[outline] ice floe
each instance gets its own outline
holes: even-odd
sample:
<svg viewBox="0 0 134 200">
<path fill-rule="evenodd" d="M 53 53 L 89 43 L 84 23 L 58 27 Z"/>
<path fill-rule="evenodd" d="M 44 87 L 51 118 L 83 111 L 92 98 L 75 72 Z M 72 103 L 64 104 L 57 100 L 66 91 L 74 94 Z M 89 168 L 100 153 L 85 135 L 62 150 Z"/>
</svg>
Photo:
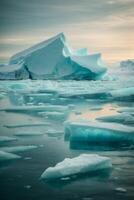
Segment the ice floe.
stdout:
<svg viewBox="0 0 134 200">
<path fill-rule="evenodd" d="M 53 179 L 57 179 L 74 175 L 88 173 L 104 169 L 111 168 L 112 166 L 112 164 L 110 158 L 97 155 L 98 154 L 82 154 L 77 157 L 73 158 L 67 158 L 65 159 L 61 162 L 57 164 L 53 167 L 50 167 L 45 170 L 41 176 L 41 179 L 47 179 L 45 180 Z"/>
<path fill-rule="evenodd" d="M 18 139 L 14 137 L 12 137 L 4 136 L 0 136 L 0 143 L 14 141 Z"/>
<path fill-rule="evenodd" d="M 24 145 L 26 146 L 22 145 L 21 146 L 17 146 L 7 147 L 2 147 L 1 146 L 0 151 L 2 151 L 10 153 L 15 153 L 27 151 L 37 148 L 37 146 L 35 145 Z"/>
<path fill-rule="evenodd" d="M 19 159 L 22 157 L 15 154 L 6 152 L 0 150 L 0 162 L 9 161 Z"/>
<path fill-rule="evenodd" d="M 123 125 L 114 123 L 86 122 L 69 122 L 65 123 L 65 139 L 70 141 L 71 144 L 76 143 L 79 145 L 79 143 L 83 143 L 87 142 L 89 146 L 90 145 L 100 145 L 109 146 L 114 145 L 112 146 L 118 147 L 127 145 L 134 144 L 134 131 L 133 127 Z"/>
</svg>

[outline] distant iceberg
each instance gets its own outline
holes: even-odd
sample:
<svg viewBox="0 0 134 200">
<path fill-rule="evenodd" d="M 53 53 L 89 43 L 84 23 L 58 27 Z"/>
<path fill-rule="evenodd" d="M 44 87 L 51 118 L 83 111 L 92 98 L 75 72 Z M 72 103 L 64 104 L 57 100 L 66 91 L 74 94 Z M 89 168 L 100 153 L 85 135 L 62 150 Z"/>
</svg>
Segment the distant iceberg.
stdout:
<svg viewBox="0 0 134 200">
<path fill-rule="evenodd" d="M 128 70 L 132 72 L 134 72 L 134 59 L 130 60 L 129 58 L 128 60 L 122 61 L 120 62 L 120 66 L 122 70 Z"/>
<path fill-rule="evenodd" d="M 89 55 L 87 49 L 83 48 L 76 51 L 72 50 L 69 46 L 65 37 L 63 33 L 61 33 L 51 38 L 34 46 L 12 56 L 9 63 L 9 66 L 5 66 L 0 68 L 0 79 L 24 79 L 28 78 L 33 79 L 44 79 L 59 80 L 57 79 L 82 80 L 84 79 L 89 80 L 96 80 L 100 79 L 106 71 L 106 65 L 102 62 L 101 58 L 101 54 L 97 54 Z M 19 76 L 15 74 L 19 69 Z M 24 63 L 21 67 L 19 63 Z"/>
</svg>

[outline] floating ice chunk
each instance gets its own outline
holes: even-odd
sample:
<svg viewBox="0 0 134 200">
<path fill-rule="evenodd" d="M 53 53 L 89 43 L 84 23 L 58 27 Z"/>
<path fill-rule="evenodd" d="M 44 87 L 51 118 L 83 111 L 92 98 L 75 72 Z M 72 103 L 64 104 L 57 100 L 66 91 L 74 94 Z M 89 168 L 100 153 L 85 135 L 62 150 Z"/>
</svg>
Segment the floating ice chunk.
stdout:
<svg viewBox="0 0 134 200">
<path fill-rule="evenodd" d="M 37 146 L 33 145 L 28 145 L 24 146 L 20 146 L 6 147 L 1 147 L 0 150 L 6 152 L 11 153 L 15 153 L 27 151 L 37 148 Z"/>
<path fill-rule="evenodd" d="M 87 173 L 96 171 L 104 169 L 111 168 L 112 166 L 110 158 L 106 157 L 103 157 L 96 154 L 81 154 L 80 156 L 70 159 L 71 158 L 66 158 L 66 159 L 59 163 L 54 167 L 50 167 L 44 171 L 42 175 L 41 174 L 41 179 L 57 179 L 74 175 Z"/>
<path fill-rule="evenodd" d="M 60 119 L 65 120 L 66 116 L 67 118 L 67 113 L 59 112 L 45 112 L 45 116 L 47 116 L 49 118 L 57 120 L 62 120 Z"/>
<path fill-rule="evenodd" d="M 19 159 L 22 157 L 15 154 L 6 152 L 0 150 L 0 162 L 8 161 L 12 160 Z"/>
<path fill-rule="evenodd" d="M 132 107 L 128 107 L 126 108 L 121 109 L 117 112 L 123 113 L 127 113 L 132 114 L 134 113 L 134 108 Z"/>
<path fill-rule="evenodd" d="M 41 112 L 45 111 L 43 112 L 48 111 L 59 111 L 63 112 L 67 111 L 68 107 L 67 106 L 51 105 L 45 105 L 43 106 L 20 106 L 5 108 L 1 108 L 0 111 L 13 112 L 20 112 L 24 113 L 22 112 L 26 113 L 29 112 L 27 113 L 32 112 L 40 112 L 41 110 Z"/>
<path fill-rule="evenodd" d="M 31 94 L 25 94 L 23 97 L 25 102 L 31 102 L 31 101 L 35 103 L 42 103 L 43 102 L 44 103 L 49 102 L 53 95 L 54 94 L 48 93 L 35 93 Z"/>
<path fill-rule="evenodd" d="M 31 123 L 17 124 L 13 124 L 3 125 L 8 128 L 13 128 L 26 127 L 30 127 L 43 126 L 47 126 L 51 124 L 49 123 L 45 122 L 47 123 L 43 122 L 45 123 Z"/>
<path fill-rule="evenodd" d="M 13 141 L 18 140 L 14 137 L 2 136 L 0 136 L 0 137 L 0 143 Z"/>
<path fill-rule="evenodd" d="M 131 124 L 129 125 L 134 124 L 134 117 L 127 113 L 122 114 L 124 113 L 121 114 L 108 116 L 105 116 L 97 118 L 96 119 L 101 121 L 108 122 L 112 122 L 126 124 Z"/>
<path fill-rule="evenodd" d="M 12 79 L 10 80 L 14 79 L 12 80 L 19 79 L 27 79 L 29 78 L 29 74 L 25 67 L 23 62 L 20 63 L 8 65 L 4 65 L 6 66 L 0 68 L 0 80 L 7 80 L 5 79 L 9 80 Z"/>
<path fill-rule="evenodd" d="M 31 189 L 32 186 L 30 185 L 25 185 L 24 188 L 29 189 Z"/>
<path fill-rule="evenodd" d="M 51 130 L 47 130 L 47 132 L 46 132 L 48 136 L 53 137 L 58 137 L 63 135 L 64 133 L 65 132 L 61 130 L 57 130 L 49 129 Z"/>
<path fill-rule="evenodd" d="M 119 187 L 115 189 L 116 191 L 126 193 L 128 191 L 124 188 Z"/>
<path fill-rule="evenodd" d="M 35 136 L 41 136 L 45 134 L 41 132 L 20 132 L 13 134 L 20 137 L 24 137 Z"/>
<path fill-rule="evenodd" d="M 134 132 L 133 127 L 130 127 L 123 125 L 112 123 L 108 123 L 90 122 L 69 122 L 65 124 L 65 139 L 70 139 L 70 142 L 88 142 L 88 144 L 101 145 L 120 145 L 122 146 L 128 144 L 133 144 L 134 142 Z"/>
<path fill-rule="evenodd" d="M 134 99 L 134 87 L 127 87 L 129 88 L 124 88 L 111 91 L 110 93 L 114 99 L 118 100 L 127 101 L 125 100 L 133 101 Z"/>
</svg>

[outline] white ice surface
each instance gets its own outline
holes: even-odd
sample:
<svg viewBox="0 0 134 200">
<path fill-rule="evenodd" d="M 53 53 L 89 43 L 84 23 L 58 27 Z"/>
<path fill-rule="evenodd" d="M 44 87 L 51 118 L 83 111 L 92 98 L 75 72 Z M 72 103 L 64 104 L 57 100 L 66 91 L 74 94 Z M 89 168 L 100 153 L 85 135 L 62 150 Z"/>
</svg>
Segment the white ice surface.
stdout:
<svg viewBox="0 0 134 200">
<path fill-rule="evenodd" d="M 53 167 L 50 167 L 45 170 L 41 176 L 41 179 L 55 179 L 70 176 L 78 174 L 80 174 L 97 171 L 98 170 L 106 169 L 107 168 L 111 168 L 112 166 L 110 158 L 106 157 L 103 157 L 96 154 L 82 154 L 77 157 L 70 159 L 72 158 L 67 158 L 61 162 L 57 164 Z"/>
</svg>

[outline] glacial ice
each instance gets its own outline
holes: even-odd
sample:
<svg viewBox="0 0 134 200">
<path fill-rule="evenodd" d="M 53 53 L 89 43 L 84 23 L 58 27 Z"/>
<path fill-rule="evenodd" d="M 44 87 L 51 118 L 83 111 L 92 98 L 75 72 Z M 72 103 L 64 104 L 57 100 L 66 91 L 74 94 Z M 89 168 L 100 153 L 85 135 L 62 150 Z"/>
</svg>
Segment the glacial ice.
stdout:
<svg viewBox="0 0 134 200">
<path fill-rule="evenodd" d="M 17 153 L 31 150 L 37 148 L 37 146 L 33 145 L 24 145 L 26 146 L 20 145 L 22 146 L 18 146 L 6 147 L 2 147 L 1 146 L 0 151 L 2 151 L 10 153 Z"/>
<path fill-rule="evenodd" d="M 27 79 L 29 78 L 29 74 L 25 68 L 24 64 L 23 62 L 19 62 L 15 64 L 10 64 L 0 68 L 0 80 L 16 80 Z"/>
<path fill-rule="evenodd" d="M 12 160 L 19 159 L 22 157 L 15 154 L 6 152 L 0 150 L 0 162 L 8 161 Z"/>
<path fill-rule="evenodd" d="M 78 142 L 76 143 L 88 142 L 88 144 L 95 145 L 106 145 L 106 146 L 110 145 L 117 146 L 115 145 L 123 146 L 133 144 L 134 144 L 134 132 L 133 127 L 131 127 L 119 124 L 113 123 L 102 123 L 96 121 L 94 122 L 66 122 L 65 125 L 65 138 L 66 140 L 70 140 L 70 143 Z"/>
<path fill-rule="evenodd" d="M 61 178 L 75 175 L 87 173 L 98 171 L 103 169 L 107 169 L 112 167 L 111 159 L 107 157 L 100 156 L 96 154 L 82 154 L 77 157 L 70 159 L 72 158 L 67 158 L 65 159 L 61 162 L 57 164 L 53 167 L 50 167 L 45 170 L 41 176 L 41 179 L 49 180 L 54 179 L 61 179 Z"/>
<path fill-rule="evenodd" d="M 26 78 L 35 79 L 70 79 L 83 80 L 81 79 L 93 80 L 100 79 L 106 71 L 106 65 L 102 62 L 101 58 L 101 54 L 97 54 L 91 55 L 88 54 L 87 49 L 80 49 L 76 51 L 72 50 L 69 46 L 65 37 L 63 33 L 61 33 L 45 41 L 33 46 L 32 47 L 21 52 L 11 57 L 10 61 L 8 66 L 1 67 L 0 79 L 28 79 Z"/>
</svg>

